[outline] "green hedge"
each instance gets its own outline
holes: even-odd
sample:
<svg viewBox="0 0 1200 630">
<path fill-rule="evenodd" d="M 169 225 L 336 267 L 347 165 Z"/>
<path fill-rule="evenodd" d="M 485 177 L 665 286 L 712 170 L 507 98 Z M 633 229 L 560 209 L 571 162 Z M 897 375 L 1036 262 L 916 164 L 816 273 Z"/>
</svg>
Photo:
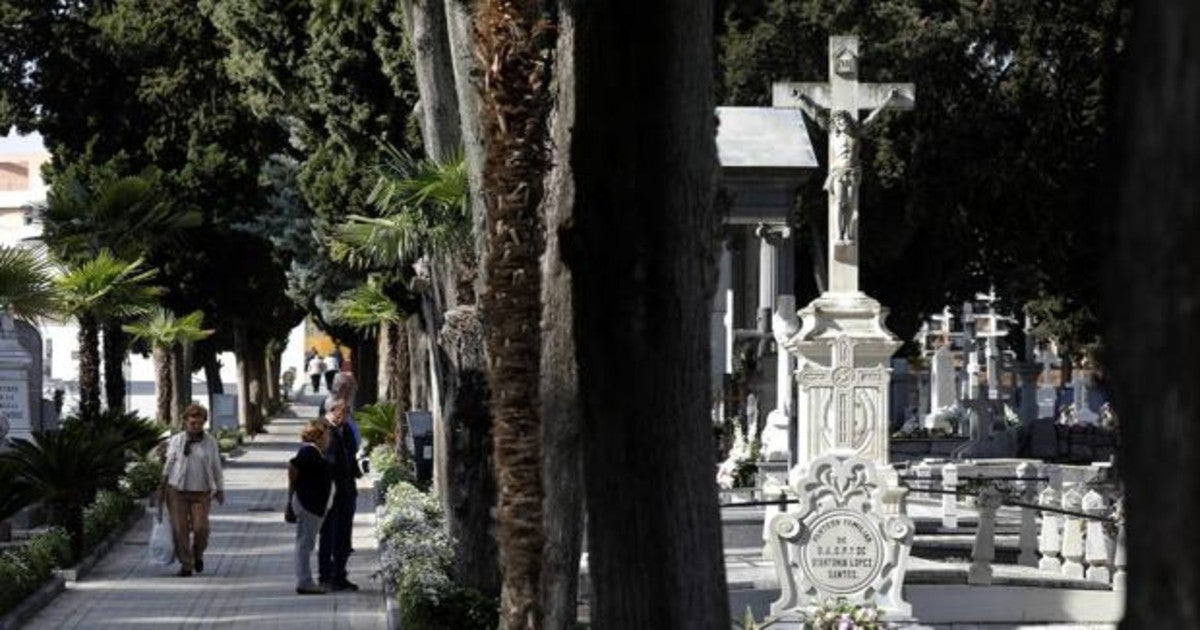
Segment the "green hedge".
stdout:
<svg viewBox="0 0 1200 630">
<path fill-rule="evenodd" d="M 38 588 L 51 577 L 54 569 L 68 564 L 71 556 L 70 539 L 65 530 L 57 527 L 46 532 L 38 534 L 23 544 L 0 554 L 0 614 L 7 613 Z"/>
</svg>

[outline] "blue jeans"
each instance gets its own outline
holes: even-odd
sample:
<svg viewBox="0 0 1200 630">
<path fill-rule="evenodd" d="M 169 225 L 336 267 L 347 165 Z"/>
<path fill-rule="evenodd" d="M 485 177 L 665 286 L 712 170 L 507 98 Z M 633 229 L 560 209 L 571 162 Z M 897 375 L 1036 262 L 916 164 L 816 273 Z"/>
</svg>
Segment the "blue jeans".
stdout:
<svg viewBox="0 0 1200 630">
<path fill-rule="evenodd" d="M 321 582 L 335 582 L 347 580 L 346 565 L 348 561 L 357 495 L 355 490 L 345 491 L 336 488 L 332 504 L 321 526 L 318 553 L 318 562 L 319 578 Z"/>
<path fill-rule="evenodd" d="M 310 562 L 311 553 L 315 546 L 318 535 L 322 527 L 323 517 L 304 509 L 297 496 L 292 497 L 292 507 L 297 519 L 297 528 L 295 548 L 297 588 L 314 586 Z"/>
</svg>

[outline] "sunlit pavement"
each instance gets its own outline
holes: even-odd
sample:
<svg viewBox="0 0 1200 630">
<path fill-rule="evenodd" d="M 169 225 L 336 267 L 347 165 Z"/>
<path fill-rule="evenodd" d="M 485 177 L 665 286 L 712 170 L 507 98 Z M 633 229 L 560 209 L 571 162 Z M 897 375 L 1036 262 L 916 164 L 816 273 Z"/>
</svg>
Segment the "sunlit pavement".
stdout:
<svg viewBox="0 0 1200 630">
<path fill-rule="evenodd" d="M 362 480 L 354 532 L 355 553 L 350 556 L 349 577 L 362 591 L 302 596 L 296 594 L 293 561 L 295 527 L 284 522 L 282 514 L 287 484 L 286 462 L 298 448 L 300 427 L 315 416 L 318 397 L 305 397 L 267 427 L 269 432 L 246 444 L 243 454 L 225 463 L 227 502 L 222 506 L 213 505 L 209 550 L 205 555 L 205 573 L 186 578 L 175 577 L 179 564 L 166 567 L 150 564 L 147 549 L 151 518 L 143 519 L 82 582 L 71 585 L 25 627 L 36 629 L 142 627 L 147 628 L 208 627 L 253 628 L 385 628 L 386 611 L 377 572 L 378 556 L 369 481 Z"/>
</svg>

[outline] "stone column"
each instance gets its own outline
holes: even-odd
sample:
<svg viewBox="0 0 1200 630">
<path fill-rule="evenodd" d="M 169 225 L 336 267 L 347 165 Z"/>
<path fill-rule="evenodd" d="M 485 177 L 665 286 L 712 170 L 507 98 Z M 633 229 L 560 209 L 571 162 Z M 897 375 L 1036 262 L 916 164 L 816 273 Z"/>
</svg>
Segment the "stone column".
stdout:
<svg viewBox="0 0 1200 630">
<path fill-rule="evenodd" d="M 976 345 L 976 322 L 973 312 L 973 306 L 969 303 L 964 303 L 963 312 L 964 352 L 966 356 L 966 378 L 960 398 L 964 400 L 975 400 L 979 397 L 978 376 L 980 369 Z"/>
<path fill-rule="evenodd" d="M 31 438 L 32 416 L 30 405 L 29 371 L 34 361 L 19 343 L 14 321 L 8 313 L 0 312 L 0 415 L 4 416 L 0 425 L 8 425 L 7 438 Z"/>
<path fill-rule="evenodd" d="M 774 407 L 769 413 L 762 437 L 764 459 L 770 461 L 789 461 L 789 438 L 795 415 L 793 405 L 794 392 L 793 383 L 795 368 L 795 359 L 785 348 L 787 341 L 799 330 L 794 293 L 794 243 L 791 229 L 786 226 L 760 226 L 758 232 L 763 241 L 764 251 L 770 246 L 774 275 L 768 279 L 776 294 L 772 298 L 772 334 L 776 343 L 776 395 Z M 760 279 L 760 307 L 763 287 L 767 282 Z M 764 265 L 768 262 L 768 254 L 763 254 L 760 259 Z M 764 274 L 760 266 L 760 278 L 771 274 Z"/>
<path fill-rule="evenodd" d="M 711 390 L 713 398 L 713 411 L 717 419 L 724 419 L 725 375 L 731 373 L 731 362 L 732 332 L 730 308 L 731 297 L 732 255 L 726 242 L 721 246 L 716 290 L 714 294 L 710 319 L 711 379 Z"/>
</svg>

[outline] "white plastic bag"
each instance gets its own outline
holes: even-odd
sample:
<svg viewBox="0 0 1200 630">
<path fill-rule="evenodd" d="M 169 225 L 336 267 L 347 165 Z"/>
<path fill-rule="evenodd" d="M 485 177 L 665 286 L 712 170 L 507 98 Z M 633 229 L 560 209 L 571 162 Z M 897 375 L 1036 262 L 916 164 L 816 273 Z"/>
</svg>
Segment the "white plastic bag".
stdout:
<svg viewBox="0 0 1200 630">
<path fill-rule="evenodd" d="M 151 563 L 164 566 L 172 564 L 175 560 L 174 536 L 169 513 L 164 516 L 155 519 L 149 541 L 149 557 Z"/>
</svg>

